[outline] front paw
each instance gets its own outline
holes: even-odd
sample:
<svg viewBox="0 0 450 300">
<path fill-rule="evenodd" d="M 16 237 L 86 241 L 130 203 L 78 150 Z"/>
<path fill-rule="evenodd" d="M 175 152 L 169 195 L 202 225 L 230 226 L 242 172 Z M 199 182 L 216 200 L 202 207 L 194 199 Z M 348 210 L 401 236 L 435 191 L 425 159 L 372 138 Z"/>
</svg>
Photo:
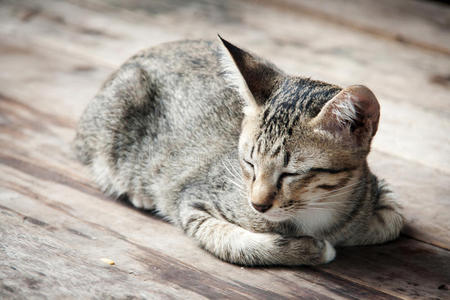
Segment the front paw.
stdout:
<svg viewBox="0 0 450 300">
<path fill-rule="evenodd" d="M 325 240 L 319 240 L 312 237 L 304 236 L 305 237 L 291 238 L 283 238 L 279 239 L 278 244 L 281 248 L 279 252 L 285 259 L 284 264 L 291 265 L 315 265 L 327 263 L 333 260 L 337 254 L 332 244 Z"/>
<path fill-rule="evenodd" d="M 134 207 L 142 209 L 154 209 L 154 205 L 153 201 L 149 198 L 144 196 L 139 195 L 135 195 L 129 198 L 129 199 L 131 203 L 132 203 Z"/>
</svg>

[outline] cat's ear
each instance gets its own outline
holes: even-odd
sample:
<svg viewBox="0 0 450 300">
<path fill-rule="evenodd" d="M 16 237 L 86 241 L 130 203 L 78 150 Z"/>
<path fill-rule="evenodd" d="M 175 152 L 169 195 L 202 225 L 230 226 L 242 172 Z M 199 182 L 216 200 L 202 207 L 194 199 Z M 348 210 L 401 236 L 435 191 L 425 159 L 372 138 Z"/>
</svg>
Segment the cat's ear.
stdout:
<svg viewBox="0 0 450 300">
<path fill-rule="evenodd" d="M 360 85 L 355 85 L 344 89 L 324 105 L 321 111 L 312 121 L 313 124 L 322 130 L 325 130 L 335 135 L 346 138 L 350 138 L 360 146 L 368 144 L 377 131 L 380 113 L 380 106 L 375 96 L 367 87 Z"/>
<path fill-rule="evenodd" d="M 238 47 L 223 39 L 218 35 L 219 40 L 221 44 L 221 63 L 224 69 L 227 82 L 231 85 L 237 88 L 244 100 L 244 113 L 248 115 L 260 112 L 263 106 L 269 98 L 282 72 L 272 64 Z"/>
</svg>

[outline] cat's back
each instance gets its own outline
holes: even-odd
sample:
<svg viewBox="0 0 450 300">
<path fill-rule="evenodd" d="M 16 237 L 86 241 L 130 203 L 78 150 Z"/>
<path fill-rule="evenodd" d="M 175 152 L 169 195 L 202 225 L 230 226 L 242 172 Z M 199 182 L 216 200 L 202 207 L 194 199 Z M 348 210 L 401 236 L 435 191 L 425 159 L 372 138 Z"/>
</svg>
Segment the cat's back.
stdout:
<svg viewBox="0 0 450 300">
<path fill-rule="evenodd" d="M 209 164 L 217 157 L 236 149 L 242 118 L 239 97 L 233 89 L 226 86 L 220 64 L 219 46 L 217 42 L 205 41 L 179 41 L 164 44 L 142 51 L 132 57 L 110 76 L 96 96 L 89 104 L 80 120 L 75 141 L 75 149 L 80 160 L 91 165 L 96 176 L 101 179 L 96 181 L 114 194 L 120 194 L 124 191 L 139 190 L 151 187 L 153 183 L 164 186 L 171 182 L 171 189 L 175 190 L 174 185 L 180 185 Z M 115 174 L 121 174 L 121 178 L 115 178 Z M 113 187 L 106 183 L 112 182 Z"/>
<path fill-rule="evenodd" d="M 239 123 L 241 118 L 239 98 L 235 91 L 227 86 L 224 79 L 224 71 L 220 64 L 219 44 L 215 41 L 195 40 L 186 40 L 166 43 L 140 52 L 131 58 L 125 65 L 130 64 L 134 67 L 142 69 L 149 84 L 147 88 L 151 93 L 149 101 L 157 102 L 168 126 L 173 130 L 191 132 L 203 129 L 214 130 L 232 129 Z"/>
<path fill-rule="evenodd" d="M 218 43 L 214 41 L 198 40 L 187 40 L 167 43 L 142 51 L 131 58 L 129 63 L 142 69 L 149 84 L 147 90 L 151 91 L 148 101 L 153 103 L 158 109 L 153 112 L 152 118 L 160 118 L 160 122 L 151 128 L 158 128 L 158 135 L 167 137 L 170 145 L 158 145 L 167 149 L 181 149 L 198 148 L 209 152 L 214 143 L 219 148 L 224 146 L 224 142 L 236 146 L 242 116 L 240 99 L 236 92 L 225 83 L 223 67 L 219 64 L 221 55 Z"/>
</svg>

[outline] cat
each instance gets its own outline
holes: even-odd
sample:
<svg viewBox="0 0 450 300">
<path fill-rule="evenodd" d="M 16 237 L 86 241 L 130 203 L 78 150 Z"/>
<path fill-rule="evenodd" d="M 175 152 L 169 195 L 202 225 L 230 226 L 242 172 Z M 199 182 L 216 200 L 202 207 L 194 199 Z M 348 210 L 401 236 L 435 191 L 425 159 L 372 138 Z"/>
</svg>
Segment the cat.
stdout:
<svg viewBox="0 0 450 300">
<path fill-rule="evenodd" d="M 402 227 L 403 219 L 389 189 L 371 173 L 366 158 L 370 150 L 371 141 L 377 130 L 380 110 L 377 99 L 367 87 L 358 85 L 345 88 L 306 78 L 288 75 L 266 60 L 219 37 L 217 41 L 182 41 L 166 43 L 140 52 L 132 57 L 109 77 L 93 100 L 88 105 L 80 119 L 74 144 L 74 151 L 81 162 L 89 166 L 95 180 L 105 193 L 114 196 L 127 195 L 134 207 L 153 210 L 180 228 L 203 248 L 224 261 L 247 266 L 274 265 L 313 265 L 331 262 L 335 257 L 335 246 L 346 246 L 382 243 L 397 238 Z"/>
</svg>

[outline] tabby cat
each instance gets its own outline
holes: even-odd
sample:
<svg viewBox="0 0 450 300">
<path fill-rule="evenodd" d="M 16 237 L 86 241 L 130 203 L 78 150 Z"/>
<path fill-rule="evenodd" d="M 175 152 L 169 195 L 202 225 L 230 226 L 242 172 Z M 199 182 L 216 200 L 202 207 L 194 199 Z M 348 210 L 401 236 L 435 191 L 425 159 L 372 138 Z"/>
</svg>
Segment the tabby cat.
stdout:
<svg viewBox="0 0 450 300">
<path fill-rule="evenodd" d="M 80 120 L 74 146 L 78 158 L 89 167 L 98 185 L 108 194 L 114 196 L 127 195 L 135 207 L 153 210 L 181 228 L 203 248 L 226 261 L 242 265 L 312 265 L 330 262 L 335 256 L 334 246 L 362 245 L 387 242 L 398 237 L 403 221 L 391 193 L 370 171 L 366 160 L 372 139 L 377 130 L 379 118 L 379 103 L 369 88 L 358 85 L 345 88 L 302 77 L 288 75 L 269 62 L 218 37 L 218 41 L 184 41 L 168 43 L 141 52 L 130 58 L 106 82 L 85 111 Z"/>
</svg>

